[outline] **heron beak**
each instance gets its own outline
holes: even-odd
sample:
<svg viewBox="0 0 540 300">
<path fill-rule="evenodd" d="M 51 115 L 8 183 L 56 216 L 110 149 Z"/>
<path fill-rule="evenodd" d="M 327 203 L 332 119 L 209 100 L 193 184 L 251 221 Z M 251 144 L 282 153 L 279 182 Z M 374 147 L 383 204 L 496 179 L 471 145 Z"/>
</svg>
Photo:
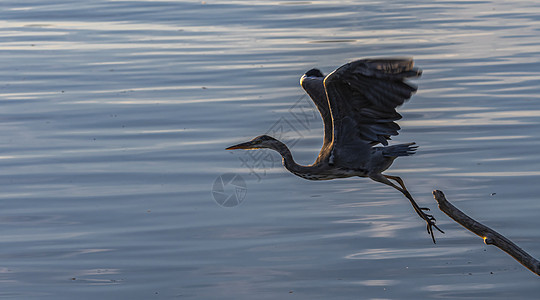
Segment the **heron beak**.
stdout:
<svg viewBox="0 0 540 300">
<path fill-rule="evenodd" d="M 247 142 L 232 146 L 231 146 L 225 149 L 226 150 L 244 149 L 251 149 L 252 145 L 252 142 Z"/>
</svg>

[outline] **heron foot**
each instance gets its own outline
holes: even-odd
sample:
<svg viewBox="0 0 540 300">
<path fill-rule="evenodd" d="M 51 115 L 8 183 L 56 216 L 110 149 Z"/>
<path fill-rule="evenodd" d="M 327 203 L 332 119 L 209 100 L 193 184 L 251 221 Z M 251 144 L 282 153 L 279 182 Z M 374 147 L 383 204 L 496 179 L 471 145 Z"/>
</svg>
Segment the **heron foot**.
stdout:
<svg viewBox="0 0 540 300">
<path fill-rule="evenodd" d="M 426 229 L 427 229 L 428 234 L 430 234 L 432 238 L 433 243 L 436 243 L 436 241 L 434 237 L 434 234 L 433 227 L 437 229 L 440 232 L 444 234 L 444 231 L 439 228 L 435 223 L 436 221 L 435 217 L 429 214 L 425 214 L 423 211 L 419 211 L 418 213 L 422 219 L 423 219 L 426 221 L 427 225 Z"/>
<path fill-rule="evenodd" d="M 430 211 L 430 209 L 426 207 L 419 207 L 418 205 L 409 192 L 406 188 L 403 181 L 400 177 L 388 175 L 384 175 L 379 173 L 380 174 L 371 174 L 370 177 L 373 180 L 390 186 L 396 189 L 405 195 L 412 205 L 414 210 L 420 217 L 426 221 L 428 234 L 430 234 L 434 243 L 436 243 L 433 227 L 439 231 L 439 232 L 444 233 L 435 223 L 436 221 L 432 215 L 424 213 L 424 211 Z M 389 179 L 395 180 L 400 186 L 398 186 L 391 182 Z"/>
</svg>

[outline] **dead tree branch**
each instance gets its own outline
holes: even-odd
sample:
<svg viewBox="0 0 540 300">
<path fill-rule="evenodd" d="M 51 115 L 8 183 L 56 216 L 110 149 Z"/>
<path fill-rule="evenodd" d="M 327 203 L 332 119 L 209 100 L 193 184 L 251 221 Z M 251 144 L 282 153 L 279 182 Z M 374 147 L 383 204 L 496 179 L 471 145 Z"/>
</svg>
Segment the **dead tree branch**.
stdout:
<svg viewBox="0 0 540 300">
<path fill-rule="evenodd" d="M 442 191 L 434 190 L 433 193 L 435 199 L 438 203 L 439 209 L 455 221 L 473 233 L 483 238 L 485 244 L 495 246 L 502 250 L 511 256 L 524 266 L 534 273 L 540 276 L 540 262 L 504 236 L 471 218 L 451 204 L 445 197 Z"/>
</svg>

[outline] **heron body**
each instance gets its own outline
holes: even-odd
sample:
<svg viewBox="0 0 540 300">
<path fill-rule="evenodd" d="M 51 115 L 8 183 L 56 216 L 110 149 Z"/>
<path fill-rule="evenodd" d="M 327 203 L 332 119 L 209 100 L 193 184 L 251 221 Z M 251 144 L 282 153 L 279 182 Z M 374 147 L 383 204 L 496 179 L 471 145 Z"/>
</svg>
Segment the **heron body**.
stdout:
<svg viewBox="0 0 540 300">
<path fill-rule="evenodd" d="M 426 208 L 419 207 L 406 188 L 401 177 L 383 174 L 392 164 L 397 157 L 413 155 L 418 147 L 413 143 L 387 145 L 392 136 L 398 135 L 400 127 L 394 122 L 402 118 L 400 114 L 396 112 L 396 108 L 412 97 L 418 88 L 405 80 L 421 76 L 421 71 L 415 67 L 412 59 L 396 58 L 386 59 L 366 59 L 354 61 L 342 66 L 325 77 L 319 69 L 310 69 L 300 78 L 300 84 L 314 102 L 322 117 L 324 128 L 323 145 L 315 162 L 307 166 L 300 165 L 295 162 L 289 149 L 284 143 L 272 137 L 265 135 L 258 136 L 250 141 L 226 148 L 227 150 L 240 149 L 248 150 L 266 148 L 277 151 L 282 157 L 285 168 L 297 176 L 310 180 L 327 180 L 357 176 L 370 178 L 375 181 L 388 185 L 400 191 L 408 198 L 417 214 L 427 222 L 427 230 L 435 243 L 432 226 L 442 232 L 435 224 L 434 217 L 425 213 Z"/>
</svg>

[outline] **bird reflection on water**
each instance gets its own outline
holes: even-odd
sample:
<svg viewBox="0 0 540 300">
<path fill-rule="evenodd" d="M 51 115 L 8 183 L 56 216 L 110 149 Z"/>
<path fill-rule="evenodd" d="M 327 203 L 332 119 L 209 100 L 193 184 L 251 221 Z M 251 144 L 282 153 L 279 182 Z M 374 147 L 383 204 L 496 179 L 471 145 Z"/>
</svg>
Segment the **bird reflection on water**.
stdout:
<svg viewBox="0 0 540 300">
<path fill-rule="evenodd" d="M 266 148 L 277 151 L 282 157 L 285 168 L 295 175 L 310 180 L 327 180 L 357 176 L 370 178 L 375 181 L 388 185 L 403 193 L 412 205 L 415 211 L 427 224 L 427 230 L 435 244 L 433 227 L 443 232 L 435 223 L 435 218 L 431 215 L 423 212 L 430 209 L 419 206 L 408 191 L 401 177 L 383 174 L 392 164 L 397 157 L 413 155 L 418 147 L 413 143 L 399 144 L 387 146 L 391 136 L 397 135 L 400 127 L 394 122 L 402 118 L 395 108 L 400 106 L 416 92 L 417 88 L 405 79 L 421 76 L 421 70 L 414 68 L 413 59 L 395 58 L 387 59 L 364 59 L 345 64 L 325 77 L 319 69 L 311 69 L 300 78 L 301 85 L 311 98 L 317 107 L 323 120 L 324 128 L 323 146 L 315 162 L 308 166 L 299 165 L 293 159 L 291 152 L 285 144 L 274 138 L 266 135 L 259 136 L 250 141 L 226 148 L 226 150 L 241 149 L 248 150 Z"/>
</svg>

